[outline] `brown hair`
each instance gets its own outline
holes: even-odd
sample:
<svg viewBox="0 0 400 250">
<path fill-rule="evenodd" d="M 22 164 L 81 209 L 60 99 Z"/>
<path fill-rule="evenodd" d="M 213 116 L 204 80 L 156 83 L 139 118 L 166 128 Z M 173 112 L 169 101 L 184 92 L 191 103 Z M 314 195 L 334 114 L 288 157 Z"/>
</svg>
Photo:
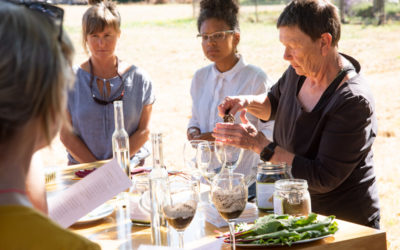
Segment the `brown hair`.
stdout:
<svg viewBox="0 0 400 250">
<path fill-rule="evenodd" d="M 18 130 L 34 118 L 39 118 L 48 143 L 50 143 L 55 122 L 63 118 L 65 114 L 66 94 L 67 88 L 71 86 L 74 79 L 71 66 L 72 62 L 73 45 L 64 31 L 60 42 L 58 38 L 60 29 L 45 16 L 41 13 L 26 8 L 26 7 L 5 2 L 0 2 L 0 35 L 1 39 L 0 56 L 0 144 L 17 134 Z"/>
<path fill-rule="evenodd" d="M 239 27 L 238 16 L 237 18 L 239 8 L 236 0 L 202 0 L 200 3 L 200 13 L 197 22 L 198 31 L 200 32 L 201 24 L 206 20 L 212 18 L 225 21 L 226 23 L 232 30 L 239 31 Z"/>
<path fill-rule="evenodd" d="M 329 33 L 332 37 L 332 46 L 337 46 L 340 39 L 341 29 L 341 24 L 337 8 L 332 3 L 327 0 L 294 0 L 288 4 L 280 15 L 277 22 L 277 28 L 284 26 L 297 26 L 300 30 L 306 34 L 314 41 L 319 38 L 320 38 L 323 33 Z"/>
<path fill-rule="evenodd" d="M 82 44 L 85 51 L 88 52 L 87 45 L 87 35 L 103 31 L 107 26 L 110 26 L 119 33 L 120 33 L 121 18 L 119 13 L 114 2 L 107 0 L 104 1 L 100 0 L 89 0 L 89 2 L 92 6 L 84 13 L 82 21 Z"/>
</svg>

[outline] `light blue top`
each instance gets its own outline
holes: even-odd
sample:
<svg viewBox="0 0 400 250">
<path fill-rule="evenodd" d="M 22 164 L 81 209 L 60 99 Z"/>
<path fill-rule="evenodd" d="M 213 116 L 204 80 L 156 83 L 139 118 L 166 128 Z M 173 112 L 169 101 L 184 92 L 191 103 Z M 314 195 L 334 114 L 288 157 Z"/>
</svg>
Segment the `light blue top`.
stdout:
<svg viewBox="0 0 400 250">
<path fill-rule="evenodd" d="M 74 87 L 68 95 L 68 109 L 71 115 L 73 131 L 83 141 L 98 160 L 108 159 L 113 157 L 112 142 L 112 135 L 114 131 L 114 107 L 112 103 L 105 105 L 98 104 L 93 100 L 89 83 L 90 79 L 90 73 L 77 66 L 73 68 L 76 74 L 76 79 Z M 108 79 L 102 79 L 95 76 L 93 80 L 93 93 L 98 97 L 102 97 L 96 83 L 97 79 L 110 82 L 111 90 L 109 97 L 110 102 L 121 94 L 121 87 L 122 81 L 125 85 L 125 91 L 123 99 L 123 108 L 125 129 L 130 136 L 135 132 L 139 124 L 144 105 L 154 104 L 155 98 L 152 87 L 152 82 L 147 73 L 141 69 L 135 66 L 131 66 L 122 76 L 123 82 L 118 76 Z M 148 154 L 150 148 L 145 144 L 137 154 Z M 68 160 L 73 163 L 79 163 L 69 153 Z"/>
</svg>

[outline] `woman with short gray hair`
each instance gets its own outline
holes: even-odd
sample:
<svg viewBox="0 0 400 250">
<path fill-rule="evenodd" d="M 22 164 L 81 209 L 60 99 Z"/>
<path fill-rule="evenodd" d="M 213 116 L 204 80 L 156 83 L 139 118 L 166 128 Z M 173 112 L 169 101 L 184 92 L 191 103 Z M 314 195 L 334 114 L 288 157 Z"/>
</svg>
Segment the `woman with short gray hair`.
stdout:
<svg viewBox="0 0 400 250">
<path fill-rule="evenodd" d="M 274 143 L 259 135 L 256 129 L 248 124 L 235 125 L 217 124 L 214 135 L 227 143 L 250 149 L 258 153 L 264 161 L 285 162 L 292 166 L 292 176 L 307 180 L 311 197 L 312 211 L 326 215 L 332 214 L 342 219 L 372 227 L 379 228 L 380 214 L 376 178 L 374 173 L 372 145 L 377 134 L 377 122 L 375 113 L 374 100 L 366 79 L 360 73 L 361 67 L 357 60 L 347 55 L 338 52 L 338 43 L 340 36 L 340 21 L 337 8 L 327 0 L 294 0 L 288 4 L 278 19 L 279 39 L 285 48 L 284 59 L 291 63 L 289 67 L 267 95 L 242 97 L 227 97 L 219 107 L 221 116 L 228 109 L 232 114 L 245 109 L 262 120 L 275 120 Z"/>
</svg>

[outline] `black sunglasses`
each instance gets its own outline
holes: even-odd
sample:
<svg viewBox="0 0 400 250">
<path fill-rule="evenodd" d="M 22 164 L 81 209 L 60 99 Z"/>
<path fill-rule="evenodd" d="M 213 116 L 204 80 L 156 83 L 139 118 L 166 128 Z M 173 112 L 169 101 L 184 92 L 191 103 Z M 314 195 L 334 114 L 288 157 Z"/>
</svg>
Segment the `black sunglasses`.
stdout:
<svg viewBox="0 0 400 250">
<path fill-rule="evenodd" d="M 62 28 L 63 22 L 64 10 L 63 9 L 47 3 L 35 1 L 15 0 L 6 0 L 7 2 L 12 3 L 18 5 L 22 5 L 32 10 L 37 11 L 44 14 L 47 17 L 52 20 L 54 25 L 59 29 L 58 39 L 61 43 L 63 29 Z"/>
<path fill-rule="evenodd" d="M 94 101 L 99 104 L 103 105 L 107 105 L 114 102 L 114 101 L 118 101 L 123 99 L 125 91 L 125 85 L 122 76 L 117 72 L 117 74 L 121 80 L 122 83 L 121 84 L 120 88 L 121 94 L 115 98 L 109 101 L 106 101 L 102 99 L 96 97 L 93 91 L 93 79 L 94 81 L 93 66 L 91 60 L 92 59 L 89 59 L 90 75 L 90 85 L 91 95 Z M 118 58 L 117 60 L 117 68 L 118 70 Z"/>
</svg>

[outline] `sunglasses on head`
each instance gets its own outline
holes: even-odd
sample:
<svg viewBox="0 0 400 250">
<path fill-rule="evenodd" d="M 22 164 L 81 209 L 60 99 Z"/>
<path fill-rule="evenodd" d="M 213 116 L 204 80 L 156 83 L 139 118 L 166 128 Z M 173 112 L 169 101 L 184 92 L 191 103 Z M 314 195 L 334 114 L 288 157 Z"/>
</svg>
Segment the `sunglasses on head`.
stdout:
<svg viewBox="0 0 400 250">
<path fill-rule="evenodd" d="M 35 1 L 15 0 L 4 0 L 7 2 L 18 5 L 22 5 L 26 7 L 31 10 L 41 13 L 51 20 L 55 26 L 59 29 L 58 39 L 61 43 L 63 29 L 62 28 L 63 22 L 64 10 L 60 8 L 50 4 L 42 2 Z"/>
</svg>

